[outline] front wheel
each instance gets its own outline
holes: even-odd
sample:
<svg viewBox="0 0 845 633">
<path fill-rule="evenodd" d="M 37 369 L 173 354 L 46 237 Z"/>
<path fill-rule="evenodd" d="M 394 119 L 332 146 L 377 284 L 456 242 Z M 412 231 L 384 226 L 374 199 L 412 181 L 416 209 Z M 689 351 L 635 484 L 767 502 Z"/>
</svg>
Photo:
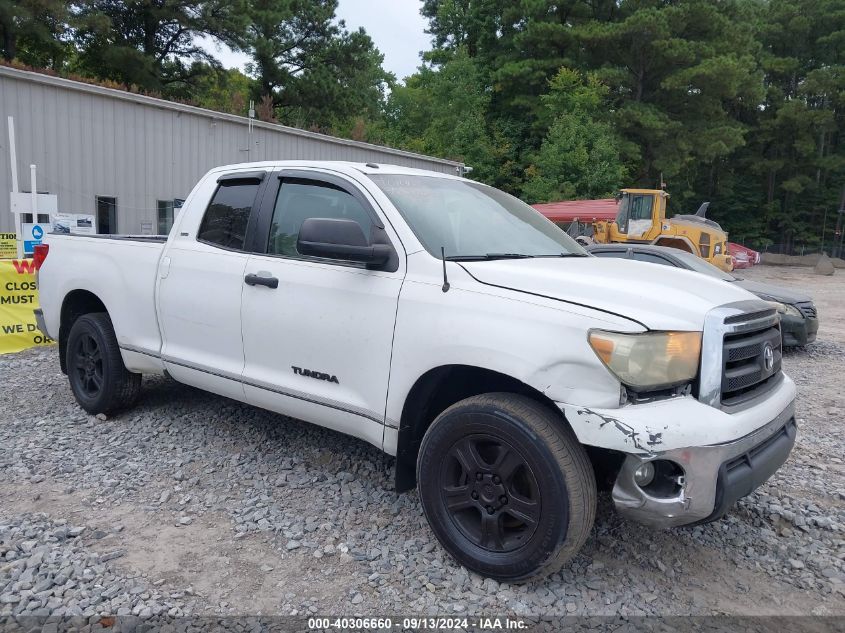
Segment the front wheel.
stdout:
<svg viewBox="0 0 845 633">
<path fill-rule="evenodd" d="M 110 319 L 106 313 L 89 313 L 78 318 L 69 331 L 66 352 L 66 365 L 71 388 L 76 400 L 85 411 L 92 414 L 102 413 L 107 414 L 132 406 L 140 393 L 141 374 L 129 372 L 125 367 Z"/>
<path fill-rule="evenodd" d="M 459 563 L 480 574 L 504 581 L 517 581 L 554 572 L 579 551 L 588 536 L 594 520 L 596 504 L 596 481 L 587 454 L 573 433 L 555 413 L 536 401 L 516 394 L 496 393 L 471 397 L 455 404 L 439 415 L 426 432 L 421 444 L 417 470 L 419 493 L 424 512 L 439 542 Z"/>
</svg>

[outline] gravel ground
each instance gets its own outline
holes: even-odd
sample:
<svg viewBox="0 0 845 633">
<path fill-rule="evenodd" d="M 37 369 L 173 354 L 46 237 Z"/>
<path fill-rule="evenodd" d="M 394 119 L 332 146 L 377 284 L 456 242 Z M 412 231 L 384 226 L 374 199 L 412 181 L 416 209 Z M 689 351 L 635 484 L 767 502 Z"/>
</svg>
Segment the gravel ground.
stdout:
<svg viewBox="0 0 845 633">
<path fill-rule="evenodd" d="M 88 416 L 75 404 L 53 348 L 0 357 L 0 615 L 155 615 L 356 614 L 671 615 L 702 614 L 845 615 L 845 485 L 842 377 L 845 373 L 845 277 L 819 278 L 806 269 L 757 268 L 745 275 L 811 289 L 819 305 L 822 323 L 820 342 L 786 355 L 785 368 L 799 385 L 799 439 L 788 465 L 723 519 L 707 526 L 654 531 L 616 517 L 607 496 L 601 497 L 595 528 L 584 550 L 561 573 L 524 585 L 499 584 L 459 568 L 437 544 L 425 522 L 416 493 L 397 495 L 392 489 L 392 460 L 360 441 L 160 379 L 145 379 L 141 405 L 114 418 Z"/>
</svg>

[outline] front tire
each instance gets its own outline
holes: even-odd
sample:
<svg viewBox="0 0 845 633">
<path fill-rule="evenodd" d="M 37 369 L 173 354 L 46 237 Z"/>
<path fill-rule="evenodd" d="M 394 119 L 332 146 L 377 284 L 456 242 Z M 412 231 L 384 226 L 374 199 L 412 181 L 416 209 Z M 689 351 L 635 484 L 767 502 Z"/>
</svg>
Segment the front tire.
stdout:
<svg viewBox="0 0 845 633">
<path fill-rule="evenodd" d="M 66 350 L 66 363 L 71 389 L 79 405 L 90 414 L 111 414 L 118 410 L 131 407 L 137 400 L 140 391 L 141 375 L 126 370 L 110 319 L 106 313 L 90 313 L 77 318 L 69 332 Z"/>
<path fill-rule="evenodd" d="M 520 581 L 537 575 L 553 573 L 578 552 L 587 539 L 595 517 L 596 499 L 595 476 L 586 453 L 571 430 L 559 416 L 538 402 L 517 394 L 495 393 L 468 398 L 448 408 L 435 419 L 422 440 L 417 467 L 418 490 L 425 515 L 440 543 L 460 564 L 480 574 L 504 581 Z"/>
</svg>

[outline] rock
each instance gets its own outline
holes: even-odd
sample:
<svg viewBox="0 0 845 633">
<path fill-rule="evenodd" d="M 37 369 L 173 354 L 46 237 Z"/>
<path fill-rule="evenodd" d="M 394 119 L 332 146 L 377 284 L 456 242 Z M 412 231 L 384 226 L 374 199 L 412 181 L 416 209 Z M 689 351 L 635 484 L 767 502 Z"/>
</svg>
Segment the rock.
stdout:
<svg viewBox="0 0 845 633">
<path fill-rule="evenodd" d="M 814 268 L 814 274 L 821 275 L 829 276 L 835 274 L 835 268 L 832 262 L 826 253 L 822 253 L 817 263 Z"/>
</svg>

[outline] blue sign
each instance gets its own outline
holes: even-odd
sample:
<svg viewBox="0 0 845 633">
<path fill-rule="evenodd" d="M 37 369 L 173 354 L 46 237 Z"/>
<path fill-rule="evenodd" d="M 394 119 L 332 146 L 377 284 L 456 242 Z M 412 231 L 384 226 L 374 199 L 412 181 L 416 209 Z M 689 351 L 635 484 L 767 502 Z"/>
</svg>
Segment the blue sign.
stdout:
<svg viewBox="0 0 845 633">
<path fill-rule="evenodd" d="M 32 256 L 34 251 L 34 246 L 41 244 L 45 234 L 51 230 L 51 224 L 39 224 L 25 223 L 22 225 L 23 245 L 23 251 L 25 256 Z"/>
</svg>

